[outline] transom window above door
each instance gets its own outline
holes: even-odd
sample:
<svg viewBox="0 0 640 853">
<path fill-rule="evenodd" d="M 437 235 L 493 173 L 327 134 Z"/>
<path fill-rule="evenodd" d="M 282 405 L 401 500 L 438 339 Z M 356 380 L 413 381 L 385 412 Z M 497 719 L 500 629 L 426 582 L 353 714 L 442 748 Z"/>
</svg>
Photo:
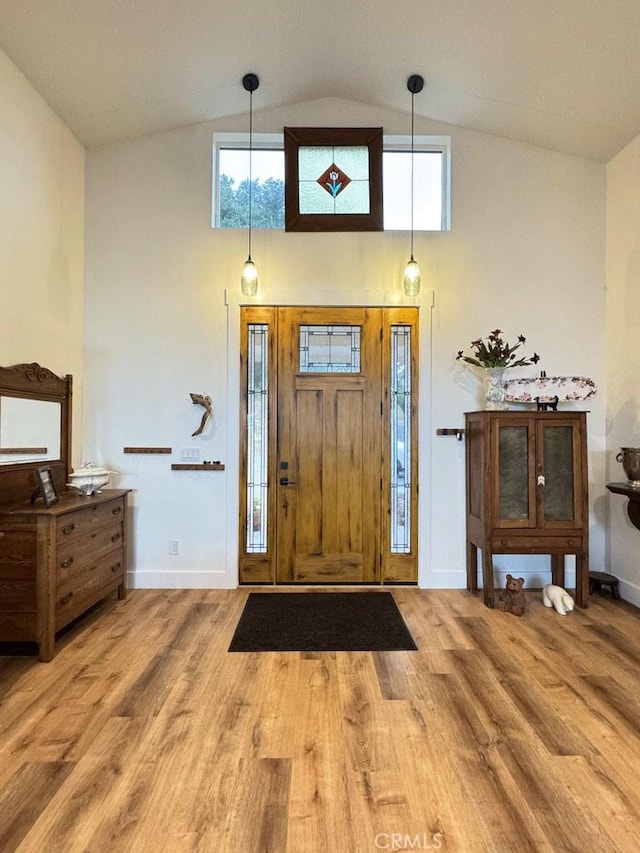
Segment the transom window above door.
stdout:
<svg viewBox="0 0 640 853">
<path fill-rule="evenodd" d="M 450 196 L 451 175 L 450 138 L 442 136 L 415 136 L 414 141 L 414 231 L 438 231 L 451 229 Z M 247 228 L 249 220 L 249 135 L 245 133 L 214 134 L 213 146 L 212 195 L 212 228 Z M 252 152 L 252 228 L 257 229 L 284 229 L 284 181 L 285 167 L 283 134 L 254 134 Z M 411 230 L 411 138 L 407 136 L 383 136 L 383 226 L 385 230 Z"/>
</svg>

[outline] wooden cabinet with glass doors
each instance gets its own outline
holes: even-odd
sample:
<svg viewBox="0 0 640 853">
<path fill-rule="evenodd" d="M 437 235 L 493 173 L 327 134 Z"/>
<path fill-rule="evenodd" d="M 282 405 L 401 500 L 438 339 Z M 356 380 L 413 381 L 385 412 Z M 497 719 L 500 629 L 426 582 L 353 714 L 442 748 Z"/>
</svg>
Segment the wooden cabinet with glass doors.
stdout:
<svg viewBox="0 0 640 853">
<path fill-rule="evenodd" d="M 475 593 L 478 588 L 478 548 L 482 553 L 483 588 L 484 602 L 489 607 L 495 607 L 493 554 L 549 554 L 551 559 L 551 582 L 564 587 L 565 555 L 576 555 L 576 603 L 582 607 L 588 607 L 588 496 L 586 412 L 479 411 L 465 414 L 466 464 L 466 482 L 467 589 Z"/>
</svg>

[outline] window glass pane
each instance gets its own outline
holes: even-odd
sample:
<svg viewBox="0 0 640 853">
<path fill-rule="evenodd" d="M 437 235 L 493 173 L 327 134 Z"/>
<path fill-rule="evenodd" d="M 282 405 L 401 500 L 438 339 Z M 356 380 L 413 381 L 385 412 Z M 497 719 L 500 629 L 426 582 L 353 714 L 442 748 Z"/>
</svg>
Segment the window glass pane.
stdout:
<svg viewBox="0 0 640 853">
<path fill-rule="evenodd" d="M 390 410 L 391 458 L 391 538 L 390 547 L 391 553 L 411 553 L 411 441 L 411 330 L 409 326 L 391 326 L 391 405 Z"/>
<path fill-rule="evenodd" d="M 414 151 L 414 196 L 413 200 L 414 220 L 414 230 L 442 230 L 443 195 L 443 182 L 442 178 L 443 156 L 441 151 Z M 384 230 L 411 230 L 411 151 L 383 151 L 383 162 Z"/>
<path fill-rule="evenodd" d="M 270 228 L 279 229 L 284 227 L 284 158 L 283 151 L 254 149 L 252 153 L 251 171 L 252 175 L 251 206 L 252 228 Z M 218 192 L 219 218 L 220 228 L 246 228 L 249 224 L 249 149 L 219 148 L 219 171 Z"/>
<path fill-rule="evenodd" d="M 267 444 L 268 430 L 268 324 L 249 324 L 248 329 L 248 362 L 247 439 L 247 525 L 245 549 L 247 553 L 267 553 L 267 466 L 268 448 Z"/>
<path fill-rule="evenodd" d="M 298 166 L 300 182 L 304 182 L 311 181 L 315 182 L 333 160 L 333 146 L 308 146 L 299 148 Z"/>
<path fill-rule="evenodd" d="M 325 325 L 321 326 L 301 325 L 300 330 L 300 373 L 360 373 L 360 336 L 361 330 L 359 326 L 333 326 Z"/>
</svg>

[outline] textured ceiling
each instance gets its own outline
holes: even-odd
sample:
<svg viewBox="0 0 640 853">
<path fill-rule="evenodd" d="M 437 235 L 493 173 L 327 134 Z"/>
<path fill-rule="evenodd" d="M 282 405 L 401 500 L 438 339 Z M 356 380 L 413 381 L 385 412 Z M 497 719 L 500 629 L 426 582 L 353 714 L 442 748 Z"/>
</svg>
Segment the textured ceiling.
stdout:
<svg viewBox="0 0 640 853">
<path fill-rule="evenodd" d="M 414 104 L 418 115 L 606 162 L 640 131 L 640 0 L 347 0 L 208 0 L 0 0 L 0 45 L 87 148 L 245 111 L 246 95 L 239 82 L 248 70 L 259 74 L 262 85 L 253 105 L 262 109 L 332 96 L 405 112 L 411 107 L 405 80 L 414 71 L 423 75 L 427 85 Z"/>
</svg>

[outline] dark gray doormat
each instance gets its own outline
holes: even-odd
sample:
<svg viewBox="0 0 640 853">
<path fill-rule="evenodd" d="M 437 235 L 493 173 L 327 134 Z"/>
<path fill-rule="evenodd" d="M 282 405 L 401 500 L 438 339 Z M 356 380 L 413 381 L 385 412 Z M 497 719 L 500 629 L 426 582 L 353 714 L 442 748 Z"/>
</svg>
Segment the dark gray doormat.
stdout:
<svg viewBox="0 0 640 853">
<path fill-rule="evenodd" d="M 329 651 L 379 651 L 418 650 L 390 592 L 358 592 L 250 593 L 229 648 L 231 652 L 302 651 L 314 652 Z"/>
</svg>

